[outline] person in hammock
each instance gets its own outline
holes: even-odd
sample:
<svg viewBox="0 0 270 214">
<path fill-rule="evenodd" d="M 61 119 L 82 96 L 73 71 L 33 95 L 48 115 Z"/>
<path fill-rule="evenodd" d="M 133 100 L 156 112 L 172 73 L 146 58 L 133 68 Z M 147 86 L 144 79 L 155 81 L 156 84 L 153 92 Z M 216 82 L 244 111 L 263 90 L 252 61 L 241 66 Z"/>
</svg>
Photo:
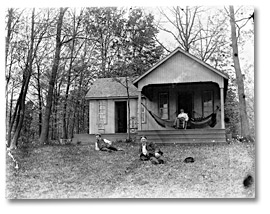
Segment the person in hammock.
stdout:
<svg viewBox="0 0 270 214">
<path fill-rule="evenodd" d="M 187 125 L 187 120 L 188 122 L 189 118 L 187 114 L 187 113 L 184 112 L 184 109 L 180 109 L 180 115 L 179 113 L 174 122 L 174 125 L 173 126 L 177 128 L 186 129 Z"/>
<path fill-rule="evenodd" d="M 108 140 L 102 138 L 101 135 L 102 134 L 97 133 L 99 134 L 96 134 L 95 150 L 100 151 L 98 150 L 103 151 L 109 151 L 107 152 L 116 151 L 123 151 L 123 149 L 114 147 L 113 145 L 112 147 L 112 142 Z"/>
<path fill-rule="evenodd" d="M 158 148 L 156 147 L 154 143 L 150 142 L 150 143 L 147 142 L 147 138 L 144 136 L 142 136 L 140 140 L 141 141 L 140 152 L 140 160 L 142 161 L 146 161 L 150 160 L 152 164 L 164 164 L 165 160 L 163 156 L 163 152 Z"/>
</svg>

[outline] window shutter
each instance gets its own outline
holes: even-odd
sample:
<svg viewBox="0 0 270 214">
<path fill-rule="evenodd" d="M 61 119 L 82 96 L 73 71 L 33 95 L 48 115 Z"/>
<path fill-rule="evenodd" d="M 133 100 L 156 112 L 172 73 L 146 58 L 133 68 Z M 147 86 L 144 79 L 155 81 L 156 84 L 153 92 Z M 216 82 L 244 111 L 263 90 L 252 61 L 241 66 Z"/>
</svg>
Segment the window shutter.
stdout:
<svg viewBox="0 0 270 214">
<path fill-rule="evenodd" d="M 99 100 L 97 104 L 97 123 L 100 124 L 107 124 L 108 122 L 108 115 L 107 117 L 108 113 L 107 100 Z"/>
</svg>

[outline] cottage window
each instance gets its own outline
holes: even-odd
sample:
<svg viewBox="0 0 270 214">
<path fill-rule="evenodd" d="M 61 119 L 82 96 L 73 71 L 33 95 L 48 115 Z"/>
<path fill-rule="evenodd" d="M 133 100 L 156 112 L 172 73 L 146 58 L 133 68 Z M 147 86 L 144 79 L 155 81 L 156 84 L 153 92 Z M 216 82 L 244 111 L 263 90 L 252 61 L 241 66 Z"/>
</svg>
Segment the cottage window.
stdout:
<svg viewBox="0 0 270 214">
<path fill-rule="evenodd" d="M 168 111 L 169 107 L 168 104 L 169 106 L 168 97 L 168 93 L 160 93 L 159 96 L 159 114 L 162 120 L 163 119 L 169 119 L 169 115 Z"/>
<path fill-rule="evenodd" d="M 213 91 L 204 91 L 203 94 L 203 116 L 205 117 L 211 114 L 212 114 L 214 109 L 213 110 L 214 105 L 213 100 Z"/>
<path fill-rule="evenodd" d="M 101 100 L 100 102 L 99 100 L 98 107 L 98 123 L 101 124 L 106 124 L 107 122 L 107 116 L 106 114 L 107 110 L 106 106 L 107 108 L 107 102 L 105 100 Z"/>
</svg>

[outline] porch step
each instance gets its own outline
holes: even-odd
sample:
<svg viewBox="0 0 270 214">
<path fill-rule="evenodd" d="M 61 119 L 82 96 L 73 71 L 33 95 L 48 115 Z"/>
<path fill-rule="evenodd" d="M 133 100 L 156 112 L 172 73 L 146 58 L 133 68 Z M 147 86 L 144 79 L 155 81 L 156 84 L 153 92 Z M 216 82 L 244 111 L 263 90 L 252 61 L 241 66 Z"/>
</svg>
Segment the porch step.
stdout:
<svg viewBox="0 0 270 214">
<path fill-rule="evenodd" d="M 147 139 L 156 143 L 217 143 L 226 142 L 225 131 L 226 130 L 220 129 L 188 129 L 186 130 L 161 130 L 143 131 L 139 131 L 137 137 L 139 140 L 140 136 L 147 136 Z"/>
<path fill-rule="evenodd" d="M 130 136 L 137 139 L 137 142 L 139 142 L 141 136 L 146 136 L 148 140 L 157 143 L 221 143 L 226 142 L 225 129 L 189 129 L 185 130 L 156 130 L 140 131 L 136 134 L 134 133 Z M 96 139 L 94 134 L 75 134 L 72 140 L 73 143 L 81 142 L 82 143 L 95 143 Z M 116 141 L 120 140 L 124 141 L 128 137 L 127 133 L 115 133 L 113 134 L 102 134 L 102 137 L 111 141 Z"/>
<path fill-rule="evenodd" d="M 174 129 L 172 130 L 146 130 L 138 131 L 138 135 L 142 134 L 140 133 L 147 134 L 151 134 L 149 135 L 158 134 L 191 134 L 208 134 L 212 133 L 215 134 L 220 133 L 225 134 L 225 130 L 223 129 L 185 129 L 187 130 L 181 129 Z"/>
<path fill-rule="evenodd" d="M 72 140 L 73 143 L 81 142 L 82 143 L 94 143 L 96 140 L 95 134 L 75 134 L 73 139 Z M 112 141 L 116 141 L 120 140 L 125 141 L 123 140 L 127 139 L 128 134 L 126 133 L 117 133 L 115 134 L 102 134 L 102 138 Z M 138 135 L 133 133 L 131 135 L 132 138 L 134 138 Z"/>
</svg>

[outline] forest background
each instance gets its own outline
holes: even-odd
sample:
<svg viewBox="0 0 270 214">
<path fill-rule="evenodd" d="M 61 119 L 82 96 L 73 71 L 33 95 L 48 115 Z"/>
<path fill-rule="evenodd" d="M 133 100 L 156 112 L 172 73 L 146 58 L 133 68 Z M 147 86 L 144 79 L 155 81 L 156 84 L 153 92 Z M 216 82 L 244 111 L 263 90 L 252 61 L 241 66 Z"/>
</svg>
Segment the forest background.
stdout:
<svg viewBox="0 0 270 214">
<path fill-rule="evenodd" d="M 228 7 L 190 6 L 175 6 L 173 7 L 99 7 L 77 8 L 16 8 L 9 8 L 6 12 L 6 42 L 5 46 L 6 82 L 6 131 L 8 147 L 15 148 L 21 144 L 45 144 L 62 139 L 71 139 L 75 134 L 88 133 L 89 113 L 88 101 L 84 97 L 96 78 L 112 77 L 116 78 L 124 76 L 129 79 L 133 79 L 141 75 L 176 48 L 180 47 L 203 61 L 228 74 L 229 78 L 229 84 L 225 106 L 225 118 L 227 133 L 231 133 L 235 137 L 244 137 L 248 135 L 255 139 L 254 105 L 254 8 L 250 6 L 235 7 L 235 11 Z M 231 26 L 236 27 L 235 40 L 232 39 Z M 240 61 L 241 67 L 235 65 L 235 58 Z M 234 54 L 232 57 L 232 49 L 238 47 Z"/>
</svg>

